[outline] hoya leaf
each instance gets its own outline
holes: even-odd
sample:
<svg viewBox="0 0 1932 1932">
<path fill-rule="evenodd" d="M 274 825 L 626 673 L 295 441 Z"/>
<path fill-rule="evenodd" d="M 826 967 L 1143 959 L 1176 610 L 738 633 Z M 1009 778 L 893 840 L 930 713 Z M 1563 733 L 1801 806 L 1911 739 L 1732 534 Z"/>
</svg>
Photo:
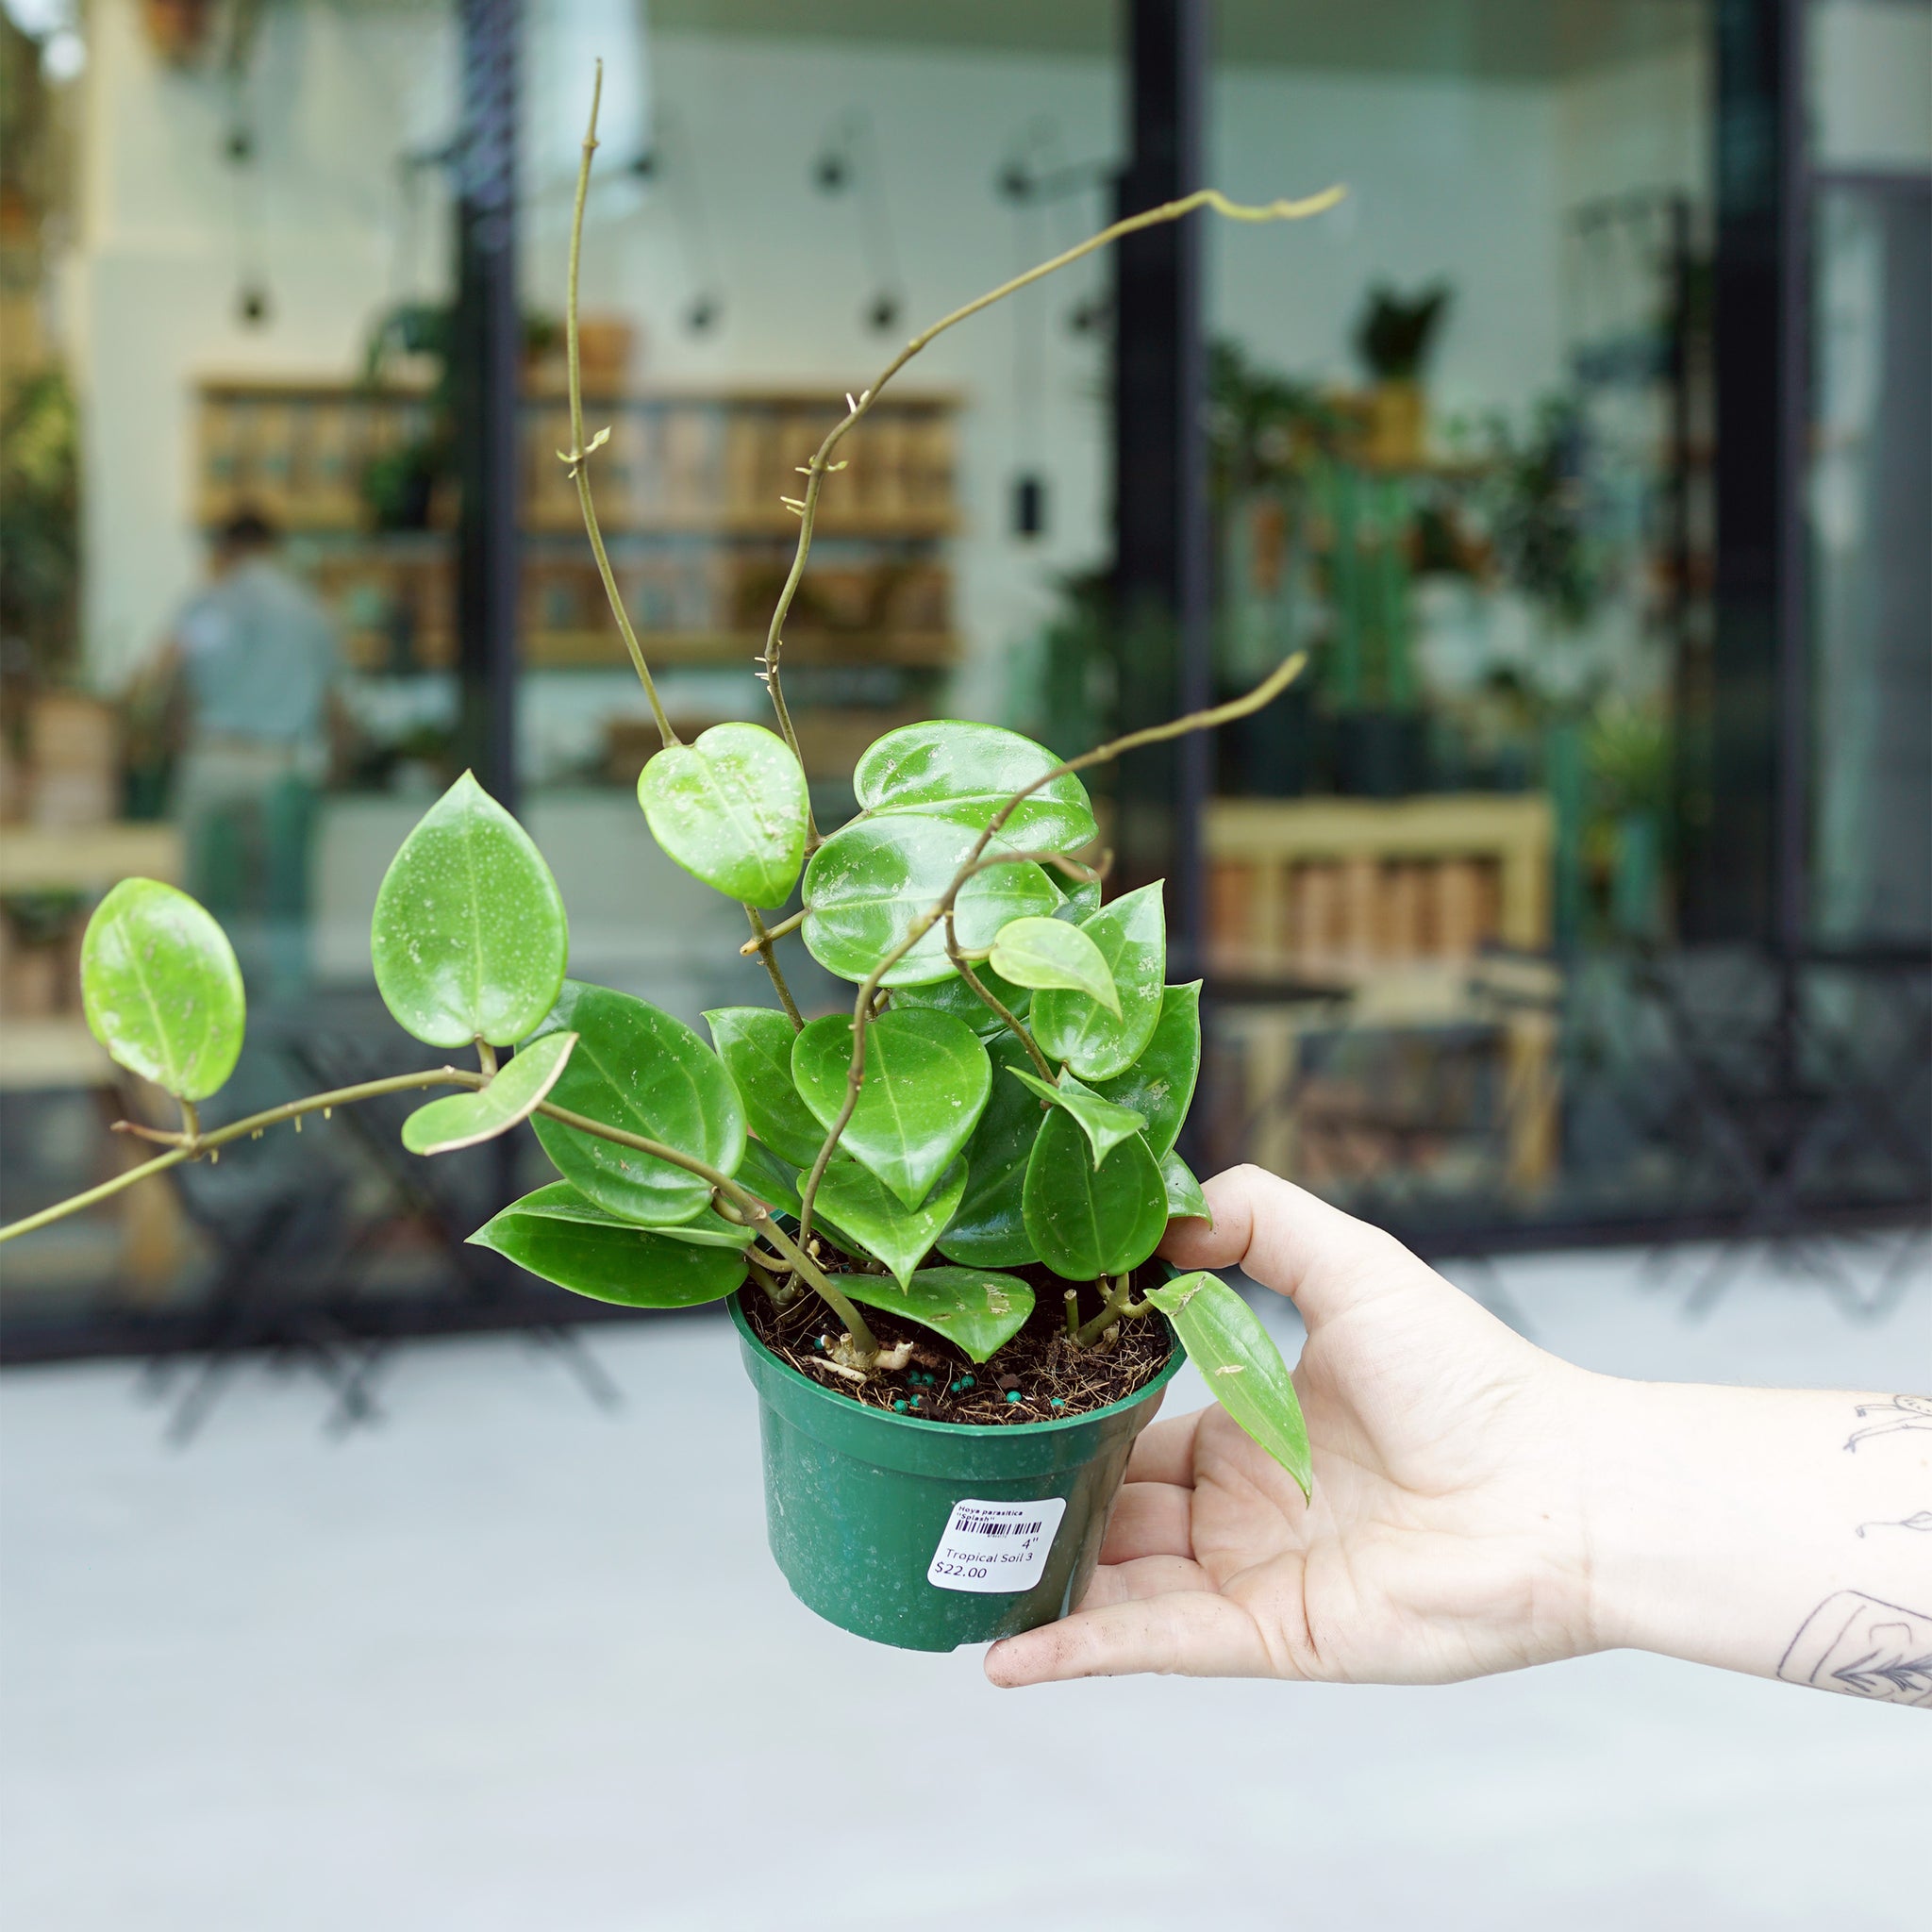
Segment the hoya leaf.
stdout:
<svg viewBox="0 0 1932 1932">
<path fill-rule="evenodd" d="M 741 1100 L 750 1130 L 780 1158 L 795 1166 L 808 1166 L 815 1158 L 824 1132 L 794 1090 L 791 1069 L 791 1049 L 796 1031 L 785 1014 L 769 1008 L 743 1007 L 713 1010 L 705 1015 L 719 1053 Z"/>
<path fill-rule="evenodd" d="M 1016 733 L 987 724 L 930 720 L 887 732 L 861 756 L 853 777 L 858 804 L 874 814 L 912 809 L 941 813 L 976 830 L 985 827 L 1014 794 L 1062 762 L 1054 753 Z M 1075 774 L 1057 776 L 1020 803 L 1003 827 L 1003 837 L 1023 849 L 1070 854 L 1095 840 L 1098 831 L 1084 786 Z"/>
<path fill-rule="evenodd" d="M 839 1284 L 853 1300 L 916 1321 L 956 1344 L 974 1361 L 984 1363 L 1019 1331 L 1032 1312 L 1036 1296 L 1030 1285 L 1014 1275 L 976 1268 L 939 1267 L 919 1270 L 902 1289 L 865 1275 L 840 1275 Z"/>
<path fill-rule="evenodd" d="M 1168 1221 L 1165 1191 L 1158 1162 L 1139 1134 L 1119 1145 L 1095 1168 L 1081 1126 L 1066 1109 L 1056 1108 L 1045 1116 L 1029 1159 L 1023 1192 L 1025 1227 L 1037 1254 L 1046 1266 L 1069 1280 L 1083 1281 L 1130 1271 L 1154 1253 Z"/>
<path fill-rule="evenodd" d="M 1203 1218 L 1212 1226 L 1213 1215 L 1201 1184 L 1175 1152 L 1170 1150 L 1158 1158 L 1165 1193 L 1169 1219 Z"/>
<path fill-rule="evenodd" d="M 1038 993 L 1029 1023 L 1036 1041 L 1050 1058 L 1066 1063 L 1081 1078 L 1095 1082 L 1116 1076 L 1133 1064 L 1150 1040 L 1162 1009 L 1166 930 L 1159 881 L 1113 900 L 1077 928 L 1093 940 L 1105 960 L 1120 998 L 1120 1017 L 1085 993 L 1058 990 Z"/>
<path fill-rule="evenodd" d="M 483 1090 L 454 1094 L 433 1101 L 410 1114 L 402 1126 L 401 1139 L 408 1151 L 426 1156 L 449 1152 L 496 1137 L 529 1117 L 553 1089 L 576 1043 L 576 1035 L 561 1031 L 533 1041 L 502 1068 Z"/>
<path fill-rule="evenodd" d="M 685 1307 L 721 1299 L 741 1284 L 747 1273 L 744 1257 L 737 1249 L 672 1239 L 658 1231 L 614 1221 L 595 1223 L 532 1212 L 521 1201 L 499 1213 L 469 1238 L 470 1242 L 495 1251 L 529 1272 L 571 1291 L 600 1301 L 646 1307 Z"/>
<path fill-rule="evenodd" d="M 889 1011 L 868 1024 L 862 1086 L 840 1147 L 889 1186 L 907 1207 L 917 1207 L 969 1141 L 988 1100 L 992 1072 L 985 1047 L 964 1024 L 944 1014 L 917 1008 Z M 793 1039 L 791 1066 L 795 1088 L 824 1128 L 830 1129 L 845 1104 L 853 1048 L 852 1021 L 846 1015 L 830 1015 L 810 1023 Z"/>
<path fill-rule="evenodd" d="M 1148 1144 L 1158 1155 L 1166 1153 L 1174 1144 L 1186 1119 L 1197 1080 L 1201 1058 L 1200 980 L 1185 985 L 1164 987 L 1155 1029 L 1134 1063 L 1115 1077 L 1095 1083 L 1095 1091 L 1121 1105 L 1134 1108 L 1146 1117 Z"/>
<path fill-rule="evenodd" d="M 1013 1075 L 1050 1104 L 1064 1108 L 1079 1124 L 1091 1143 L 1095 1168 L 1119 1143 L 1141 1132 L 1147 1124 L 1140 1113 L 1105 1099 L 1088 1089 L 1071 1074 L 1064 1074 L 1058 1086 L 1051 1085 L 1025 1068 L 1011 1069 Z"/>
<path fill-rule="evenodd" d="M 1312 1483 L 1311 1452 L 1306 1425 L 1288 1365 L 1257 1317 L 1238 1293 L 1213 1274 L 1195 1272 L 1148 1291 L 1146 1297 L 1167 1316 L 1211 1393 L 1234 1421 L 1284 1467 L 1307 1497 Z"/>
<path fill-rule="evenodd" d="M 456 1048 L 480 1039 L 499 1047 L 520 1041 L 541 1023 L 558 1000 L 566 967 L 568 938 L 563 902 L 546 864 L 523 827 L 465 772 L 418 823 L 391 861 L 378 891 L 372 925 L 372 956 L 377 987 L 389 1009 L 405 1030 L 432 1045 Z"/>
<path fill-rule="evenodd" d="M 860 1243 L 864 1251 L 885 1264 L 902 1285 L 908 1281 L 956 1211 L 967 1182 L 965 1161 L 957 1158 L 922 1204 L 908 1208 L 883 1182 L 854 1160 L 836 1155 L 825 1170 L 815 1204 L 815 1213 L 822 1203 L 827 1224 Z"/>
<path fill-rule="evenodd" d="M 514 1210 L 524 1215 L 602 1226 L 631 1227 L 638 1225 L 597 1206 L 565 1182 L 553 1182 L 513 1203 Z M 713 1209 L 707 1209 L 691 1223 L 650 1230 L 665 1239 L 702 1245 L 742 1250 L 754 1240 L 754 1230 L 728 1223 Z"/>
<path fill-rule="evenodd" d="M 1009 922 L 994 939 L 989 963 L 1010 981 L 1037 990 L 1065 989 L 1084 993 L 1121 1019 L 1121 997 L 1100 948 L 1083 927 L 1052 918 L 1034 916 Z"/>
<path fill-rule="evenodd" d="M 1066 894 L 1065 901 L 1052 915 L 1058 919 L 1078 924 L 1100 908 L 1102 902 L 1102 883 L 1098 878 L 1067 883 L 1063 888 Z"/>
<path fill-rule="evenodd" d="M 854 982 L 865 981 L 939 903 L 977 841 L 979 832 L 958 821 L 908 810 L 851 823 L 824 841 L 805 871 L 803 939 L 810 954 L 832 973 Z M 967 881 L 955 901 L 955 926 L 961 948 L 974 952 L 989 947 L 1000 927 L 1016 917 L 1052 912 L 1061 897 L 1043 869 L 1029 860 L 992 865 Z M 952 974 L 941 927 L 936 924 L 886 973 L 883 984 L 895 987 L 928 983 Z M 996 839 L 984 856 L 992 857 L 1016 849 Z"/>
<path fill-rule="evenodd" d="M 1032 1062 L 1015 1035 L 1004 1030 L 987 1044 L 995 1075 L 986 1108 L 967 1147 L 968 1184 L 958 1211 L 937 1245 L 949 1259 L 975 1268 L 1007 1268 L 1038 1261 L 1024 1225 L 1023 1191 L 1028 1158 L 1044 1116 L 1038 1100 L 1018 1081 L 1005 1077 L 1006 1072 L 1030 1068 Z"/>
<path fill-rule="evenodd" d="M 551 1104 L 635 1135 L 659 1141 L 728 1174 L 737 1167 L 745 1147 L 744 1117 L 736 1090 L 718 1057 L 683 1023 L 629 994 L 569 980 L 541 1032 L 575 1031 L 580 1039 L 549 1097 Z M 538 1115 L 534 1125 L 540 1141 L 563 1177 L 594 1203 L 629 1221 L 654 1227 L 691 1222 L 708 1204 L 711 1188 L 702 1177 L 661 1158 Z"/>
<path fill-rule="evenodd" d="M 243 1040 L 246 998 L 232 945 L 214 918 L 191 896 L 167 883 L 130 877 L 112 887 L 89 920 L 79 958 L 83 1008 L 89 1028 L 115 1062 L 185 1101 L 199 1102 L 219 1091 L 234 1069 Z"/>
<path fill-rule="evenodd" d="M 650 758 L 639 778 L 638 794 L 653 837 L 671 858 L 692 875 L 724 893 L 756 907 L 778 907 L 790 895 L 803 862 L 808 817 L 808 783 L 798 761 L 782 739 L 761 725 L 731 722 L 706 730 L 691 744 L 667 746 Z"/>
<path fill-rule="evenodd" d="M 956 973 L 943 979 L 915 986 L 896 987 L 891 996 L 894 1008 L 923 1007 L 944 1012 L 961 1020 L 985 1041 L 1004 1030 L 1007 1024 Z M 984 963 L 974 969 L 977 977 L 1015 1019 L 1024 1019 L 1032 995 L 1030 989 L 1010 983 Z"/>
<path fill-rule="evenodd" d="M 798 1218 L 802 1206 L 799 1196 L 799 1174 L 797 1167 L 781 1159 L 760 1141 L 748 1140 L 742 1158 L 732 1177 L 764 1203 L 772 1212 Z"/>
</svg>

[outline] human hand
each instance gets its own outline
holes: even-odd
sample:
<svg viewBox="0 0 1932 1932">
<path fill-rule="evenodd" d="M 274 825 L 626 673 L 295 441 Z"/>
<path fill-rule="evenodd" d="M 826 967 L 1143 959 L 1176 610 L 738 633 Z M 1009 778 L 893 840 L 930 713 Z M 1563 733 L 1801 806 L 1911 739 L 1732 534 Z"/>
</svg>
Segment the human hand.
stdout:
<svg viewBox="0 0 1932 1932">
<path fill-rule="evenodd" d="M 1241 1267 L 1295 1302 L 1309 1332 L 1294 1379 L 1310 1435 L 1314 1477 L 1311 1498 L 1217 1406 L 1149 1427 L 1137 1443 L 1092 1585 L 1075 1615 L 992 1646 L 984 1667 L 999 1686 L 1146 1671 L 1326 1681 L 1442 1682 L 1551 1660 L 1592 1648 L 1583 1504 L 1593 1378 L 1528 1343 L 1386 1235 L 1251 1165 L 1207 1183 L 1215 1223 L 1175 1222 L 1162 1251 L 1182 1268 Z"/>
</svg>

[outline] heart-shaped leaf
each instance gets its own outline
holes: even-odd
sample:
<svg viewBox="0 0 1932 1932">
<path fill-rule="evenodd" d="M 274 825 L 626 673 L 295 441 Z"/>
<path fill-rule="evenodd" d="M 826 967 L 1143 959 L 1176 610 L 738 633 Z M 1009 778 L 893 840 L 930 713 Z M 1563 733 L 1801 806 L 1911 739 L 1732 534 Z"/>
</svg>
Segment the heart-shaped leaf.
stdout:
<svg viewBox="0 0 1932 1932">
<path fill-rule="evenodd" d="M 549 1183 L 513 1204 L 513 1210 L 520 1214 L 600 1226 L 633 1227 L 637 1224 L 598 1207 L 565 1182 Z M 699 1245 L 742 1250 L 755 1239 L 752 1229 L 735 1225 L 708 1208 L 691 1223 L 649 1230 L 661 1238 Z"/>
<path fill-rule="evenodd" d="M 567 980 L 557 1005 L 543 1022 L 541 1034 L 575 1030 L 581 1038 L 550 1094 L 552 1104 L 617 1128 L 667 1144 L 729 1174 L 744 1154 L 745 1124 L 738 1094 L 722 1062 L 690 1027 L 640 999 L 603 988 Z M 708 1205 L 710 1190 L 706 1180 L 664 1160 L 538 1115 L 537 1137 L 564 1178 L 593 1202 L 628 1221 L 654 1227 L 691 1222 Z"/>
<path fill-rule="evenodd" d="M 1121 1142 L 1141 1132 L 1146 1124 L 1141 1114 L 1099 1096 L 1070 1074 L 1063 1074 L 1058 1086 L 1050 1085 L 1026 1068 L 1014 1068 L 1011 1074 L 1050 1104 L 1064 1108 L 1077 1122 L 1090 1140 L 1095 1167 Z"/>
<path fill-rule="evenodd" d="M 968 1186 L 958 1211 L 937 1245 L 948 1258 L 973 1268 L 1004 1268 L 1030 1264 L 1038 1260 L 1024 1225 L 1023 1191 L 1028 1158 L 1044 1116 L 1039 1102 L 1020 1082 L 1005 1076 L 1010 1071 L 1031 1069 L 1031 1060 L 1015 1035 L 1004 1030 L 987 1044 L 995 1075 L 985 1110 L 967 1148 Z"/>
<path fill-rule="evenodd" d="M 986 1048 L 964 1024 L 940 1012 L 913 1009 L 889 1011 L 868 1024 L 862 1085 L 841 1148 L 884 1182 L 907 1207 L 917 1207 L 969 1140 L 987 1103 L 992 1075 Z M 793 1039 L 792 1075 L 798 1093 L 827 1130 L 844 1107 L 853 1045 L 851 1019 L 834 1014 L 812 1022 Z"/>
<path fill-rule="evenodd" d="M 378 891 L 372 925 L 372 956 L 377 987 L 389 1009 L 405 1030 L 429 1044 L 455 1048 L 480 1039 L 499 1047 L 522 1040 L 551 1011 L 562 984 L 569 947 L 562 898 L 542 858 L 521 825 L 465 772 L 418 823 L 391 861 Z"/>
<path fill-rule="evenodd" d="M 440 1098 L 412 1112 L 404 1123 L 400 1138 L 410 1152 L 425 1156 L 449 1152 L 496 1137 L 530 1116 L 555 1086 L 577 1041 L 575 1033 L 559 1032 L 531 1042 L 491 1078 L 487 1088 Z"/>
<path fill-rule="evenodd" d="M 1139 1134 L 1116 1147 L 1097 1168 L 1091 1162 L 1085 1134 L 1070 1113 L 1057 1107 L 1046 1114 L 1029 1159 L 1023 1191 L 1026 1231 L 1042 1263 L 1070 1281 L 1090 1280 L 1132 1270 L 1155 1252 L 1168 1221 L 1165 1191 L 1158 1163 Z"/>
<path fill-rule="evenodd" d="M 1066 893 L 1065 901 L 1053 914 L 1054 918 L 1077 924 L 1101 908 L 1103 893 L 1102 882 L 1096 878 L 1066 883 L 1062 889 Z"/>
<path fill-rule="evenodd" d="M 1307 1497 L 1312 1487 L 1312 1460 L 1307 1428 L 1289 1369 L 1273 1339 L 1239 1293 L 1212 1274 L 1195 1272 L 1148 1291 L 1146 1296 L 1168 1318 L 1208 1389 L 1234 1421 L 1284 1467 Z"/>
<path fill-rule="evenodd" d="M 808 784 L 798 761 L 781 738 L 760 725 L 732 722 L 705 730 L 692 744 L 668 746 L 652 757 L 639 777 L 638 795 L 653 836 L 670 858 L 691 874 L 724 893 L 756 907 L 778 907 L 790 894 L 803 861 L 808 817 Z"/>
<path fill-rule="evenodd" d="M 966 1164 L 958 1158 L 921 1205 L 908 1208 L 878 1178 L 853 1160 L 836 1156 L 825 1170 L 814 1208 L 823 1203 L 826 1223 L 861 1244 L 864 1251 L 885 1264 L 903 1286 L 909 1279 L 957 1209 L 966 1184 Z"/>
<path fill-rule="evenodd" d="M 824 1131 L 797 1094 L 791 1074 L 791 1049 L 796 1031 L 786 1015 L 773 1008 L 745 1007 L 713 1010 L 705 1015 L 719 1053 L 737 1088 L 751 1131 L 781 1158 L 794 1166 L 809 1167 L 822 1144 Z"/>
<path fill-rule="evenodd" d="M 1159 1165 L 1166 1195 L 1167 1211 L 1170 1219 L 1202 1218 L 1212 1226 L 1213 1215 L 1200 1182 L 1175 1153 L 1170 1150 L 1159 1157 Z"/>
<path fill-rule="evenodd" d="M 1036 990 L 1067 989 L 1086 993 L 1119 1020 L 1122 1000 L 1099 947 L 1083 927 L 1050 917 L 1027 917 L 1008 923 L 994 939 L 989 963 L 1008 980 Z"/>
<path fill-rule="evenodd" d="M 862 983 L 940 902 L 980 836 L 970 824 L 908 810 L 847 824 L 818 848 L 805 870 L 803 938 L 809 953 L 830 972 Z M 1042 868 L 1027 860 L 994 865 L 968 879 L 955 902 L 955 924 L 960 946 L 973 952 L 987 948 L 1001 926 L 1018 916 L 1051 913 L 1061 897 Z M 936 924 L 886 973 L 883 983 L 894 987 L 930 983 L 952 974 L 941 926 Z M 1015 849 L 997 839 L 988 847 L 987 858 Z"/>
<path fill-rule="evenodd" d="M 1161 1013 L 1165 963 L 1165 930 L 1160 881 L 1120 897 L 1088 918 L 1079 928 L 1094 941 L 1118 990 L 1121 1009 L 1119 1018 L 1085 992 L 1056 990 L 1036 994 L 1029 1024 L 1037 1042 L 1050 1058 L 1067 1063 L 1081 1078 L 1098 1082 L 1126 1071 L 1145 1049 Z"/>
<path fill-rule="evenodd" d="M 990 724 L 954 721 L 933 721 L 902 726 L 884 735 L 861 756 L 853 777 L 859 805 L 874 814 L 911 809 L 937 812 L 977 829 L 984 828 L 1016 792 L 1062 762 L 1053 752 L 1011 731 Z M 1071 853 L 1094 841 L 1097 829 L 1085 788 L 1071 773 L 1053 779 L 1021 802 L 1003 829 L 1003 837 L 1024 850 Z"/>
<path fill-rule="evenodd" d="M 921 985 L 895 987 L 891 998 L 895 1008 L 918 1007 L 944 1012 L 961 1020 L 984 1040 L 1004 1030 L 1006 1023 L 956 973 L 946 978 Z M 975 967 L 977 976 L 1016 1019 L 1024 1019 L 1032 995 L 1029 989 L 1013 985 L 985 964 Z"/>
<path fill-rule="evenodd" d="M 924 1325 L 958 1346 L 973 1361 L 984 1363 L 1019 1331 L 1034 1309 L 1034 1289 L 1019 1277 L 977 1268 L 937 1267 L 918 1271 L 904 1288 L 890 1287 L 874 1276 L 841 1275 L 838 1283 L 854 1301 L 894 1313 Z"/>
<path fill-rule="evenodd" d="M 233 1071 L 243 1041 L 245 995 L 235 954 L 220 925 L 194 899 L 171 885 L 146 878 L 127 878 L 113 887 L 93 912 L 86 930 L 79 958 L 83 1008 L 88 1026 L 115 1062 L 185 1101 L 199 1102 L 219 1091 Z"/>
<path fill-rule="evenodd" d="M 645 1307 L 685 1307 L 721 1299 L 741 1285 L 748 1274 L 742 1254 L 735 1249 L 671 1239 L 659 1232 L 612 1220 L 602 1224 L 528 1212 L 521 1201 L 498 1214 L 468 1241 L 501 1254 L 522 1268 L 575 1293 L 605 1302 Z"/>
<path fill-rule="evenodd" d="M 1098 1094 L 1146 1116 L 1148 1144 L 1158 1156 L 1173 1147 L 1187 1116 L 1196 1084 L 1201 1058 L 1200 980 L 1189 984 L 1164 987 L 1159 1015 L 1147 1043 L 1126 1072 L 1094 1085 Z"/>
</svg>

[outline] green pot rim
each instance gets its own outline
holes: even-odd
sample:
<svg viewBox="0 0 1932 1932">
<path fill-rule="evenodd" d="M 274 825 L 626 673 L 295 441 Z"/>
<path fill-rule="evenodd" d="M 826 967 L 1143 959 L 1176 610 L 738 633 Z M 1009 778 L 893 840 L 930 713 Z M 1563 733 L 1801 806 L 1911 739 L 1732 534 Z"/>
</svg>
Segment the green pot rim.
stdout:
<svg viewBox="0 0 1932 1932">
<path fill-rule="evenodd" d="M 1098 1409 L 1055 1420 L 1004 1424 L 973 1424 L 940 1422 L 857 1404 L 808 1377 L 773 1354 L 751 1325 L 741 1306 L 742 1296 L 755 1291 L 749 1282 L 727 1297 L 729 1316 L 741 1334 L 774 1368 L 815 1399 L 843 1415 L 853 1411 L 887 1425 L 955 1440 L 991 1440 L 1043 1437 L 1087 1427 L 1136 1406 L 1163 1391 L 1188 1358 L 1167 1316 L 1157 1308 L 1154 1314 L 1169 1340 L 1169 1357 L 1141 1388 Z"/>
</svg>

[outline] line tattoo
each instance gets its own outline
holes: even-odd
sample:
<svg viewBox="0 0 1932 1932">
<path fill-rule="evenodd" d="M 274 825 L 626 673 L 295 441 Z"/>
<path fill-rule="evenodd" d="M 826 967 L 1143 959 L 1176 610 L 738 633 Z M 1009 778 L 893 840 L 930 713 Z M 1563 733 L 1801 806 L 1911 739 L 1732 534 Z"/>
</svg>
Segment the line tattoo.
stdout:
<svg viewBox="0 0 1932 1932">
<path fill-rule="evenodd" d="M 1932 1617 L 1851 1591 L 1841 1591 L 1825 1599 L 1803 1623 L 1778 1665 L 1776 1675 L 1782 1680 L 1873 1700 L 1932 1709 Z"/>
<path fill-rule="evenodd" d="M 1854 1431 L 1843 1446 L 1847 1453 L 1855 1453 L 1859 1442 L 1876 1437 L 1903 1431 L 1919 1430 L 1932 1431 L 1932 1395 L 1900 1394 L 1882 1402 L 1857 1405 L 1856 1412 L 1859 1418 L 1877 1415 L 1890 1416 L 1894 1419 Z"/>
<path fill-rule="evenodd" d="M 1856 1534 L 1862 1539 L 1869 1529 L 1876 1527 L 1893 1528 L 1932 1533 L 1932 1509 L 1924 1509 L 1904 1519 L 1875 1520 L 1861 1524 L 1857 1526 Z"/>
</svg>

